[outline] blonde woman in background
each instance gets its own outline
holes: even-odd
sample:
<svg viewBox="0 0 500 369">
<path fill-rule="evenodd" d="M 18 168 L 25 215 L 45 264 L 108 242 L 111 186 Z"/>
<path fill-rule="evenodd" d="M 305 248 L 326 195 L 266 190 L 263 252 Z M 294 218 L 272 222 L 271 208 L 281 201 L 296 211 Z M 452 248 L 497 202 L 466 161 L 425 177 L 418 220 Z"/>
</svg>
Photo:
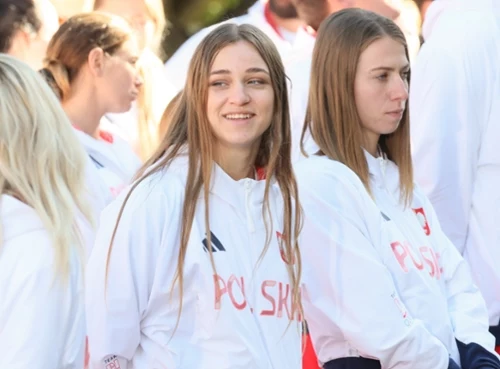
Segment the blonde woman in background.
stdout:
<svg viewBox="0 0 500 369">
<path fill-rule="evenodd" d="M 173 98 L 175 91 L 166 79 L 162 60 L 158 56 L 161 41 L 165 26 L 165 18 L 162 0 L 96 0 L 94 4 L 94 10 L 111 13 L 122 17 L 130 23 L 138 39 L 141 53 L 138 63 L 139 71 L 144 83 L 139 94 L 137 101 L 129 112 L 122 114 L 110 114 L 106 117 L 113 123 L 117 125 L 123 138 L 130 143 L 134 151 L 145 161 L 156 148 L 159 140 L 158 133 L 158 127 L 163 112 L 169 101 Z"/>
<path fill-rule="evenodd" d="M 63 23 L 50 42 L 48 48 L 43 72 L 59 96 L 63 107 L 70 119 L 82 144 L 97 168 L 102 180 L 109 190 L 112 196 L 116 196 L 131 180 L 140 165 L 140 161 L 128 144 L 110 130 L 102 121 L 106 113 L 128 111 L 138 95 L 142 82 L 138 73 L 136 63 L 139 57 L 139 52 L 136 40 L 130 27 L 122 18 L 111 15 L 96 12 L 77 15 Z"/>
<path fill-rule="evenodd" d="M 0 361 L 2 368 L 40 368 L 81 369 L 83 362 L 85 330 L 83 299 L 83 269 L 85 249 L 90 230 L 91 219 L 84 190 L 83 174 L 86 162 L 85 152 L 72 131 L 70 124 L 59 103 L 43 80 L 27 65 L 7 55 L 0 55 L 0 164 Z"/>
</svg>

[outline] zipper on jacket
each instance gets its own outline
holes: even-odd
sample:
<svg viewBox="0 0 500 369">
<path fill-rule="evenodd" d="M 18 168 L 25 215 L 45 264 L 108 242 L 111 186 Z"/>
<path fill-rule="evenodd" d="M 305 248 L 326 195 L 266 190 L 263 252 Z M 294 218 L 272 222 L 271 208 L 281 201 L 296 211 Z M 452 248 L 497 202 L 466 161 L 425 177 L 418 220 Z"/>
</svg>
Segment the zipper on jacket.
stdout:
<svg viewBox="0 0 500 369">
<path fill-rule="evenodd" d="M 255 233 L 255 225 L 252 216 L 250 202 L 251 189 L 252 185 L 252 181 L 250 179 L 246 179 L 248 180 L 245 180 L 245 203 L 246 215 L 248 224 L 248 228 L 251 233 Z"/>
</svg>

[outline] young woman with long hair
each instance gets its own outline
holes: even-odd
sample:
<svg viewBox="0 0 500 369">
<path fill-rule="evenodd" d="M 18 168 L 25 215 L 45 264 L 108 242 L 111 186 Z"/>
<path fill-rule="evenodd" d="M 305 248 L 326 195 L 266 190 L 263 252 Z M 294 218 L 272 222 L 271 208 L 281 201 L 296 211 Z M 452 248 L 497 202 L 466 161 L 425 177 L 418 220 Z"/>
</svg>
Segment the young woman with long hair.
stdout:
<svg viewBox="0 0 500 369">
<path fill-rule="evenodd" d="M 187 83 L 171 113 L 166 135 L 159 149 L 145 165 L 134 185 L 104 212 L 94 251 L 89 262 L 87 309 L 90 355 L 94 367 L 104 368 L 111 363 L 126 368 L 301 368 L 301 323 L 299 289 L 301 262 L 297 241 L 301 220 L 296 184 L 291 165 L 290 136 L 286 79 L 280 56 L 270 40 L 258 29 L 249 25 L 224 24 L 208 35 L 197 49 L 190 65 Z"/>
<path fill-rule="evenodd" d="M 318 150 L 297 164 L 296 171 L 305 218 L 301 242 L 304 261 L 304 303 L 305 315 L 319 360 L 324 368 L 500 368 L 500 362 L 494 352 L 494 338 L 489 332 L 486 307 L 479 290 L 474 286 L 467 264 L 442 231 L 431 204 L 414 181 L 410 152 L 409 117 L 407 104 L 410 70 L 407 45 L 403 33 L 390 19 L 359 9 L 347 9 L 332 15 L 320 26 L 313 55 L 310 93 L 304 132 L 309 129 Z"/>
<path fill-rule="evenodd" d="M 48 47 L 43 72 L 49 82 L 54 88 L 81 142 L 98 169 L 102 179 L 114 197 L 128 184 L 141 164 L 139 159 L 128 144 L 115 134 L 112 125 L 103 118 L 108 112 L 127 112 L 137 97 L 142 83 L 136 67 L 139 54 L 137 43 L 130 27 L 122 18 L 102 13 L 94 12 L 74 16 L 64 22 L 51 40 Z"/>
<path fill-rule="evenodd" d="M 81 369 L 83 364 L 85 329 L 83 269 L 87 243 L 92 242 L 91 214 L 83 181 L 86 161 L 86 154 L 74 134 L 67 118 L 59 103 L 49 88 L 39 75 L 27 65 L 7 55 L 0 55 L 0 175 L 0 361 L 3 368 L 44 368 Z"/>
</svg>

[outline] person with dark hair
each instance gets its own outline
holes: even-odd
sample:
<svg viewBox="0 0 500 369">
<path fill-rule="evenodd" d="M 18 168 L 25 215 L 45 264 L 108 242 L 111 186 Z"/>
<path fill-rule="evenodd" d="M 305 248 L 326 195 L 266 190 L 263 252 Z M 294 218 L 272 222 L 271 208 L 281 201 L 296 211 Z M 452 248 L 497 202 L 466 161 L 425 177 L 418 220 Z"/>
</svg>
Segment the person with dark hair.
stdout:
<svg viewBox="0 0 500 369">
<path fill-rule="evenodd" d="M 354 8 L 340 11 L 327 18 L 320 26 L 312 58 L 311 81 L 304 131 L 309 130 L 317 147 L 316 151 L 295 166 L 304 215 L 304 225 L 300 239 L 304 270 L 303 281 L 304 310 L 314 347 L 323 368 L 404 369 L 427 368 L 500 369 L 500 361 L 494 350 L 494 338 L 488 331 L 488 316 L 485 302 L 479 290 L 474 284 L 467 264 L 442 230 L 430 201 L 414 181 L 410 145 L 409 109 L 407 105 L 410 74 L 408 47 L 403 32 L 392 20 L 372 12 Z"/>
<path fill-rule="evenodd" d="M 0 52 L 9 54 L 20 59 L 30 65 L 33 69 L 37 70 L 42 67 L 42 62 L 48 42 L 57 29 L 58 25 L 57 14 L 54 7 L 49 0 L 0 0 Z"/>
</svg>

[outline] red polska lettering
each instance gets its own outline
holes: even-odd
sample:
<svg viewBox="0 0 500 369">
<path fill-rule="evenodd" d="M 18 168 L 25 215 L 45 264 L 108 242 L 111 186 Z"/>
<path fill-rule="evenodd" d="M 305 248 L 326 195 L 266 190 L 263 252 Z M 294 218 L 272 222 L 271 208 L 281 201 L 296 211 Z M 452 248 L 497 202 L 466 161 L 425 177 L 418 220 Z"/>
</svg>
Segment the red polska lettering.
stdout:
<svg viewBox="0 0 500 369">
<path fill-rule="evenodd" d="M 244 281 L 243 277 L 238 278 L 232 275 L 228 278 L 227 282 L 221 277 L 218 275 L 214 275 L 215 299 L 214 305 L 214 309 L 219 310 L 221 309 L 221 301 L 224 295 L 227 294 L 232 304 L 236 309 L 241 310 L 245 309 L 247 303 L 245 293 Z"/>
<path fill-rule="evenodd" d="M 268 302 L 268 306 L 264 309 L 261 310 L 260 315 L 265 316 L 274 316 L 281 318 L 285 317 L 289 320 L 301 321 L 301 317 L 298 310 L 292 304 L 291 286 L 287 283 L 286 283 L 267 280 L 262 282 L 261 290 L 263 296 Z M 292 312 L 296 313 L 292 317 Z"/>
<path fill-rule="evenodd" d="M 261 291 L 263 296 L 266 300 L 270 302 L 271 306 L 271 308 L 269 309 L 265 309 L 261 311 L 260 315 L 266 316 L 274 316 L 276 313 L 276 301 L 274 297 L 268 291 L 267 293 L 267 289 L 271 287 L 271 288 L 275 286 L 277 282 L 275 281 L 267 281 L 267 280 L 262 283 L 261 287 Z"/>
<path fill-rule="evenodd" d="M 438 280 L 440 279 L 442 273 L 442 269 L 439 264 L 438 256 L 431 247 L 423 246 L 417 250 L 413 250 L 407 241 L 402 243 L 397 241 L 391 243 L 391 246 L 393 253 L 401 268 L 405 273 L 409 273 L 409 268 L 413 267 L 419 271 L 423 271 L 428 272 L 429 276 Z"/>
<path fill-rule="evenodd" d="M 271 280 L 265 280 L 261 283 L 257 300 L 257 304 L 260 311 L 255 311 L 260 315 L 287 319 L 301 321 L 301 317 L 298 310 L 292 306 L 292 290 L 290 284 Z M 253 310 L 247 301 L 245 289 L 245 281 L 243 277 L 238 277 L 231 275 L 226 279 L 217 274 L 213 276 L 214 284 L 214 309 L 219 311 L 222 307 L 224 299 L 228 299 L 234 308 L 241 311 L 249 308 L 253 313 Z"/>
</svg>

